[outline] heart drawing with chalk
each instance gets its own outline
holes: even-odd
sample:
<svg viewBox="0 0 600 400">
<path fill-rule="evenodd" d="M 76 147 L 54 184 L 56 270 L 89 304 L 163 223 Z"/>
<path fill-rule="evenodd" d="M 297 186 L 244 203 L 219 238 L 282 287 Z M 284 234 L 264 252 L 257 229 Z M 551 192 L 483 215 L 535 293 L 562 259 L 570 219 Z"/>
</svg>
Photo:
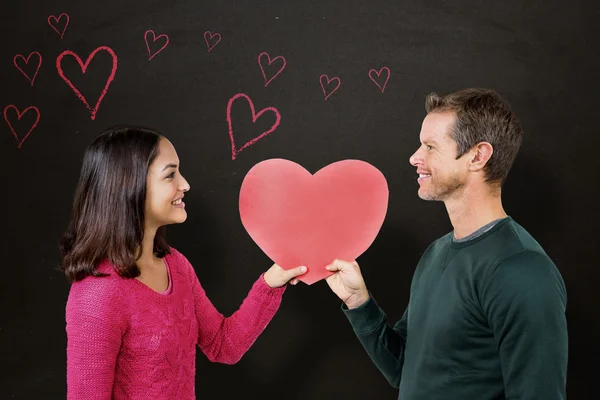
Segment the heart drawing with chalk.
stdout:
<svg viewBox="0 0 600 400">
<path fill-rule="evenodd" d="M 59 75 L 75 93 L 78 98 L 82 101 L 91 114 L 91 120 L 94 120 L 100 105 L 106 94 L 111 83 L 114 79 L 117 70 L 118 60 L 114 51 L 110 48 L 106 46 L 101 46 L 96 49 L 90 54 L 85 63 L 82 60 L 77 54 L 69 50 L 63 51 L 57 58 L 56 63 L 56 67 Z M 74 57 L 80 67 L 83 74 L 85 74 L 91 62 L 99 51 L 107 52 L 111 56 L 112 62 L 112 66 L 111 71 L 99 96 L 99 97 L 94 106 L 91 106 L 90 104 L 80 91 L 65 74 L 62 67 L 62 59 L 67 56 Z"/>
<path fill-rule="evenodd" d="M 259 140 L 271 133 L 279 126 L 281 119 L 279 111 L 273 107 L 267 107 L 256 113 L 254 105 L 250 97 L 242 93 L 238 93 L 231 98 L 228 102 L 226 113 L 226 117 L 228 125 L 232 152 L 232 160 L 235 160 L 238 154 L 239 153 L 248 147 L 254 144 Z M 249 104 L 253 125 L 265 112 L 270 112 L 274 114 L 276 119 L 271 128 L 263 132 L 239 147 L 236 146 L 231 114 L 232 106 L 237 99 L 245 99 Z"/>
<path fill-rule="evenodd" d="M 352 262 L 370 247 L 378 234 L 386 216 L 389 194 L 387 182 L 383 174 L 369 163 L 358 160 L 344 160 L 333 163 L 317 171 L 314 175 L 298 164 L 284 159 L 270 159 L 259 163 L 249 170 L 242 183 L 239 196 L 239 210 L 242 223 L 249 235 L 268 257 L 283 268 L 288 269 L 304 265 L 309 270 L 298 279 L 310 285 L 333 274 L 324 268 L 336 258 Z"/>
</svg>

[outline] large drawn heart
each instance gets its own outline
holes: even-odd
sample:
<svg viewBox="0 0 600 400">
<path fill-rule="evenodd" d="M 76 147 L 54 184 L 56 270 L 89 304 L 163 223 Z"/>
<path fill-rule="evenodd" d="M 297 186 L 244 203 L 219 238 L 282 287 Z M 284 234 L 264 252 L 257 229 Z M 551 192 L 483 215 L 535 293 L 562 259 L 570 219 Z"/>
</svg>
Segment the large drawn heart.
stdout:
<svg viewBox="0 0 600 400">
<path fill-rule="evenodd" d="M 380 171 L 368 163 L 358 160 L 343 160 L 326 166 L 313 175 L 301 166 L 291 161 L 280 159 L 271 159 L 256 164 L 247 174 L 241 186 L 239 198 L 239 210 L 242 223 L 250 236 L 269 258 L 286 270 L 304 264 L 309 270 L 299 279 L 310 285 L 332 274 L 324 268 L 336 258 L 350 261 L 354 260 L 366 251 L 375 239 L 383 223 L 387 210 L 389 193 L 386 179 Z"/>
<path fill-rule="evenodd" d="M 109 87 L 115 76 L 117 69 L 117 56 L 111 48 L 105 46 L 101 46 L 94 50 L 90 55 L 84 64 L 79 56 L 70 50 L 63 51 L 57 58 L 56 62 L 56 66 L 58 73 L 61 77 L 75 93 L 76 95 L 85 105 L 91 111 L 91 119 L 94 120 L 99 107 Z M 99 97 L 94 107 L 91 107 L 87 100 L 81 93 L 65 75 L 62 69 L 61 63 L 63 58 L 68 55 L 75 58 L 82 70 L 82 73 L 85 74 L 90 63 L 94 57 L 99 51 L 107 51 L 112 57 L 112 67 L 111 72 Z"/>
<path fill-rule="evenodd" d="M 267 135 L 271 133 L 276 129 L 280 122 L 281 118 L 279 111 L 273 107 L 266 107 L 256 114 L 254 105 L 250 97 L 242 93 L 238 93 L 231 98 L 228 102 L 226 113 L 226 116 L 229 129 L 229 133 L 232 149 L 232 160 L 235 160 L 238 154 L 246 148 L 252 145 Z M 272 112 L 276 115 L 276 120 L 272 127 L 246 143 L 240 147 L 236 147 L 231 115 L 231 109 L 234 101 L 241 98 L 245 99 L 249 104 L 252 116 L 252 122 L 255 123 L 260 116 L 266 112 Z"/>
</svg>

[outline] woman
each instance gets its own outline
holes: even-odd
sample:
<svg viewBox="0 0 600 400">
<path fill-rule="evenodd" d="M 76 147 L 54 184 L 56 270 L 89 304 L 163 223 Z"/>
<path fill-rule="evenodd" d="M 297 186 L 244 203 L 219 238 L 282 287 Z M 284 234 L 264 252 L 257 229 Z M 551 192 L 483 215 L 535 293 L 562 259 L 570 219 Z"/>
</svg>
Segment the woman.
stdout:
<svg viewBox="0 0 600 400">
<path fill-rule="evenodd" d="M 306 271 L 301 267 L 286 271 L 275 264 L 258 278 L 238 311 L 226 318 L 218 312 L 207 297 L 190 263 L 181 253 L 167 245 L 162 232 L 165 225 L 184 222 L 187 218 L 183 196 L 191 188 L 180 172 L 178 156 L 172 144 L 158 132 L 136 127 L 122 127 L 108 130 L 95 139 L 86 150 L 75 198 L 71 224 L 61 243 L 63 258 L 62 269 L 72 283 L 66 307 L 67 353 L 67 399 L 176 399 L 181 400 L 194 399 L 196 343 L 211 361 L 229 364 L 237 362 L 255 341 L 277 311 L 287 282 L 297 284 L 297 277 Z"/>
</svg>

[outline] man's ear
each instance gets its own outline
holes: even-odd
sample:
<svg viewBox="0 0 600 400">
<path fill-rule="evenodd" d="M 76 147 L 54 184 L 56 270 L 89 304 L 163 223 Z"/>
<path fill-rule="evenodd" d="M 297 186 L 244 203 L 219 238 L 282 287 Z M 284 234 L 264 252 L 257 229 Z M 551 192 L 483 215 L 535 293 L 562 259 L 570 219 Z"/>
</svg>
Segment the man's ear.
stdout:
<svg viewBox="0 0 600 400">
<path fill-rule="evenodd" d="M 483 169 L 491 157 L 493 153 L 493 148 L 491 144 L 487 142 L 481 142 L 475 145 L 471 151 L 470 171 L 478 171 Z"/>
</svg>

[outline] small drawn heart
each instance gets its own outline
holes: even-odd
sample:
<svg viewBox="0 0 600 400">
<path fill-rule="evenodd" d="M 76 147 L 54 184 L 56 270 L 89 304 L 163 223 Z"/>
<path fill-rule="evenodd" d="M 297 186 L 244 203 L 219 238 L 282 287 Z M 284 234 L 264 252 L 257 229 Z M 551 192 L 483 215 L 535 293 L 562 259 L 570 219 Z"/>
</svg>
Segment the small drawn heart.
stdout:
<svg viewBox="0 0 600 400">
<path fill-rule="evenodd" d="M 390 77 L 390 72 L 389 68 L 385 67 L 383 67 L 378 71 L 374 70 L 376 69 L 371 69 L 368 74 L 370 79 L 379 87 L 382 93 L 383 93 Z M 379 81 L 382 81 L 382 72 L 385 78 L 382 86 Z M 377 78 L 374 78 L 376 74 Z"/>
<path fill-rule="evenodd" d="M 42 57 L 40 53 L 36 51 L 30 53 L 26 59 L 23 55 L 19 54 L 16 55 L 13 60 L 15 66 L 30 82 L 31 86 L 33 86 L 34 82 L 42 63 Z M 37 67 L 32 77 L 30 77 L 18 63 L 21 59 L 25 64 L 24 67 L 28 66 L 30 58 L 35 55 L 38 58 Z"/>
<path fill-rule="evenodd" d="M 372 165 L 360 160 L 342 160 L 329 165 L 312 174 L 300 165 L 286 159 L 268 159 L 253 166 L 243 180 L 239 195 L 239 210 L 242 223 L 249 235 L 268 257 L 284 269 L 306 266 L 309 270 L 298 279 L 309 285 L 333 274 L 324 268 L 336 258 L 352 262 L 368 249 L 377 236 L 386 216 L 389 193 L 387 182 L 383 174 Z"/>
<path fill-rule="evenodd" d="M 12 105 L 7 105 L 4 110 L 4 118 L 12 132 L 18 144 L 19 150 L 23 144 L 33 130 L 38 124 L 40 119 L 40 113 L 38 108 L 34 106 L 27 107 L 23 112 L 20 112 L 16 106 Z M 36 114 L 36 119 L 28 131 L 20 140 L 9 118 L 8 111 L 10 110 L 16 110 L 17 118 L 20 122 L 24 114 L 31 110 L 33 110 Z"/>
<path fill-rule="evenodd" d="M 286 59 L 282 56 L 278 56 L 272 59 L 267 52 L 261 52 L 258 57 L 258 63 L 262 72 L 265 82 L 265 87 L 267 87 L 269 83 L 279 75 L 283 70 L 286 66 Z M 282 60 L 282 64 L 276 72 L 267 80 L 267 75 L 265 71 L 265 65 L 263 64 L 263 60 L 267 62 L 266 66 L 268 67 L 277 60 Z"/>
<path fill-rule="evenodd" d="M 59 34 L 61 39 L 62 39 L 64 35 L 70 20 L 69 14 L 65 13 L 61 13 L 58 18 L 53 15 L 50 15 L 47 20 L 49 25 Z M 63 17 L 65 18 L 65 22 L 63 28 L 62 26 L 62 30 L 58 30 L 61 28 L 57 28 L 59 21 L 63 19 Z"/>
<path fill-rule="evenodd" d="M 341 80 L 337 77 L 334 77 L 330 79 L 329 78 L 326 74 L 324 74 L 320 76 L 320 83 L 326 100 L 339 88 L 341 84 Z M 332 89 L 331 90 L 332 85 L 330 85 L 332 81 L 337 81 L 337 82 L 336 86 Z M 326 80 L 326 83 L 324 83 L 324 80 Z M 327 90 L 326 88 L 327 85 Z"/>
<path fill-rule="evenodd" d="M 108 89 L 115 76 L 117 69 L 118 60 L 116 55 L 112 49 L 106 46 L 101 46 L 94 50 L 90 55 L 84 64 L 79 56 L 73 52 L 69 50 L 64 51 L 57 57 L 56 64 L 57 71 L 60 76 L 76 94 L 76 95 L 91 112 L 91 119 L 94 120 L 97 112 L 102 101 L 107 92 Z M 111 72 L 99 97 L 94 107 L 91 107 L 85 98 L 81 93 L 65 75 L 62 69 L 61 63 L 63 58 L 68 55 L 75 58 L 82 70 L 82 73 L 85 74 L 90 63 L 94 57 L 99 51 L 107 51 L 112 57 L 112 67 Z"/>
<path fill-rule="evenodd" d="M 204 32 L 204 37 L 209 53 L 221 40 L 221 35 L 218 33 L 213 34 L 209 31 Z"/>
<path fill-rule="evenodd" d="M 152 30 L 147 30 L 144 35 L 144 39 L 146 43 L 148 53 L 149 57 L 149 60 L 151 60 L 166 47 L 169 43 L 169 39 L 168 35 L 164 34 L 160 34 L 159 36 L 156 36 L 154 31 Z M 153 45 L 157 40 L 163 38 L 165 39 L 165 43 L 160 48 L 153 52 L 150 48 L 150 45 L 148 39 L 149 34 L 153 35 L 152 36 L 152 41 Z"/>
<path fill-rule="evenodd" d="M 277 128 L 280 123 L 281 117 L 279 111 L 273 107 L 266 107 L 256 114 L 254 105 L 251 99 L 246 94 L 238 93 L 229 100 L 227 107 L 226 116 L 229 129 L 229 133 L 232 149 L 232 160 L 236 159 L 238 153 L 257 142 L 259 140 L 271 133 Z M 268 111 L 273 112 L 277 119 L 270 129 L 262 133 L 239 148 L 236 148 L 232 124 L 231 117 L 231 109 L 233 102 L 240 98 L 246 99 L 250 107 L 252 115 L 252 122 L 255 123 L 259 117 Z"/>
</svg>

